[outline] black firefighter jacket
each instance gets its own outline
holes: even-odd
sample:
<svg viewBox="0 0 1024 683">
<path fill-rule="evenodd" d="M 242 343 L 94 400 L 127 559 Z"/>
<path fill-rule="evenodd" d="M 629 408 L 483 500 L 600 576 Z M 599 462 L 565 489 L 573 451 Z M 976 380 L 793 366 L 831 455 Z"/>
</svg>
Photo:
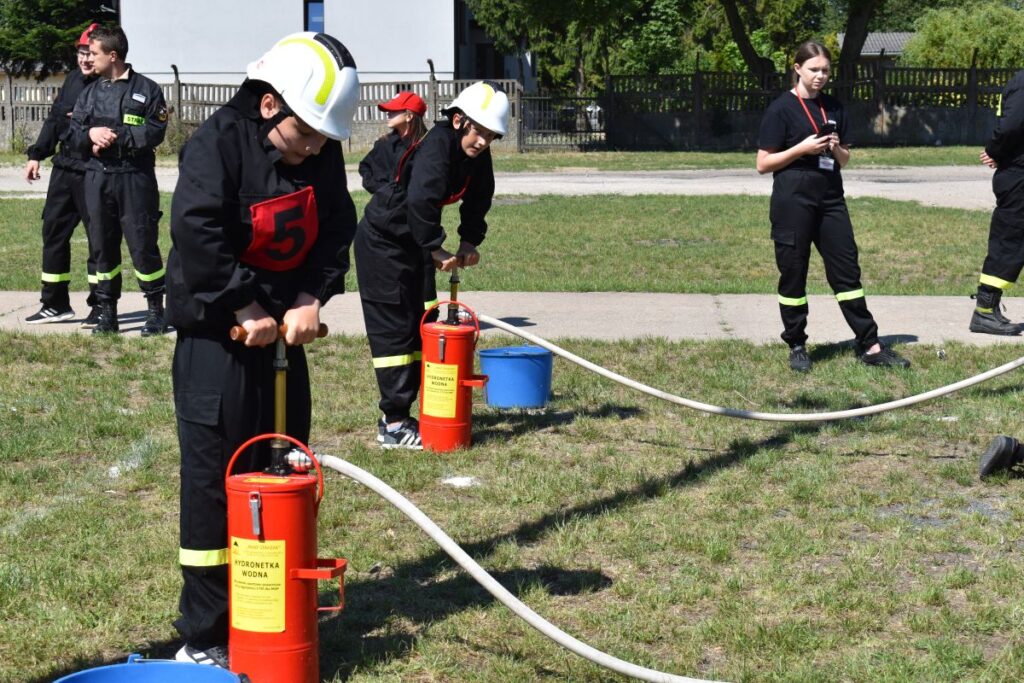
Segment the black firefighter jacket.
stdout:
<svg viewBox="0 0 1024 683">
<path fill-rule="evenodd" d="M 401 161 L 401 180 L 376 191 L 365 209 L 364 219 L 380 233 L 400 241 L 410 238 L 420 247 L 432 251 L 441 247 L 446 236 L 441 224 L 442 206 L 461 200 L 459 235 L 462 240 L 477 246 L 483 242 L 487 228 L 485 217 L 490 208 L 494 191 L 494 180 L 491 152 L 489 148 L 475 158 L 467 157 L 461 147 L 461 134 L 447 121 L 439 121 L 427 134 L 416 148 Z"/>
<path fill-rule="evenodd" d="M 397 132 L 391 130 L 389 134 L 376 141 L 372 149 L 365 156 L 359 164 L 358 170 L 362 179 L 363 188 L 371 194 L 393 181 L 396 168 L 399 161 L 410 145 L 410 139 L 401 137 Z"/>
<path fill-rule="evenodd" d="M 196 131 L 180 154 L 178 180 L 171 204 L 172 247 L 167 264 L 167 320 L 180 330 L 220 337 L 235 323 L 234 312 L 256 301 L 278 321 L 302 291 L 324 302 L 344 290 L 344 277 L 349 267 L 348 248 L 356 228 L 356 211 L 348 191 L 341 144 L 329 139 L 320 152 L 294 167 L 280 162 L 281 155 L 260 131 L 259 89 L 250 81 Z"/>
<path fill-rule="evenodd" d="M 84 76 L 78 68 L 68 73 L 43 124 L 35 144 L 27 148 L 27 156 L 29 160 L 41 161 L 53 155 L 52 163 L 54 167 L 81 172 L 85 171 L 85 163 L 91 154 L 84 154 L 77 150 L 71 148 L 65 143 L 60 143 L 60 150 L 57 151 L 58 144 L 66 134 L 70 125 L 70 116 L 78 97 L 87 85 L 96 80 L 95 76 Z"/>
<path fill-rule="evenodd" d="M 1015 73 L 1001 95 L 999 118 L 992 136 L 985 149 L 986 153 L 997 162 L 999 170 L 1012 167 L 1019 171 L 1024 170 L 1024 70 Z"/>
<path fill-rule="evenodd" d="M 155 149 L 163 140 L 166 132 L 167 112 L 162 91 L 156 83 L 131 69 L 129 64 L 128 77 L 117 80 L 97 79 L 85 87 L 75 105 L 65 144 L 89 158 L 88 168 L 110 172 L 128 172 L 153 169 L 155 165 Z M 96 126 L 112 128 L 118 137 L 113 145 L 101 151 L 98 157 L 92 156 L 92 142 L 89 136 L 89 129 Z"/>
</svg>

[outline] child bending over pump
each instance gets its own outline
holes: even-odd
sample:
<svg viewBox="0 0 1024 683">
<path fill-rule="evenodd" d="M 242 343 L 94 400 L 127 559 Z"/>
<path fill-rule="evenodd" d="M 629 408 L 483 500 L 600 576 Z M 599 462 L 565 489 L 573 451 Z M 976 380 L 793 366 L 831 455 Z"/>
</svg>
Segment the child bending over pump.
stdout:
<svg viewBox="0 0 1024 683">
<path fill-rule="evenodd" d="M 184 579 L 176 627 L 185 641 L 175 659 L 227 667 L 228 609 L 225 468 L 234 451 L 250 437 L 274 431 L 274 347 L 280 324 L 287 325 L 287 434 L 305 443 L 309 438 L 311 404 L 308 370 L 302 346 L 316 338 L 321 306 L 343 289 L 350 243 L 356 227 L 356 213 L 348 189 L 340 140 L 348 138 L 359 89 L 355 63 L 344 45 L 323 33 L 295 33 L 282 39 L 247 69 L 248 78 L 231 100 L 202 124 L 181 152 L 178 181 L 172 201 L 172 245 L 167 273 L 169 319 L 178 330 L 172 368 L 181 464 L 180 562 Z M 235 472 L 258 471 L 269 465 L 269 448 L 254 447 L 238 460 Z M 239 324 L 248 332 L 244 344 L 229 340 L 229 330 Z"/>
<path fill-rule="evenodd" d="M 422 449 L 418 421 L 409 414 L 420 387 L 421 345 L 419 323 L 424 311 L 424 249 L 442 272 L 479 263 L 478 247 L 484 239 L 487 228 L 485 217 L 492 203 L 494 184 L 490 144 L 507 132 L 509 105 L 507 94 L 495 83 L 483 80 L 465 88 L 443 113 L 448 119 L 438 122 L 419 144 L 411 146 L 399 161 L 392 182 L 376 191 L 365 210 L 354 243 L 360 297 L 374 368 L 381 396 L 377 440 L 383 448 Z M 443 248 L 446 233 L 441 224 L 443 206 L 460 201 L 460 245 L 454 255 Z"/>
</svg>

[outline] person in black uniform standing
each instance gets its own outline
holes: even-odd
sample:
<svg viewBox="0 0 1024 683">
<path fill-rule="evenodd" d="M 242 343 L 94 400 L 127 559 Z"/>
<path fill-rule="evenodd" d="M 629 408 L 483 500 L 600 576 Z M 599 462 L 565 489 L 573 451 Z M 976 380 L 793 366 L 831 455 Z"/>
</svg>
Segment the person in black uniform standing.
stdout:
<svg viewBox="0 0 1024 683">
<path fill-rule="evenodd" d="M 798 48 L 794 62 L 794 88 L 771 102 L 762 120 L 758 138 L 757 171 L 762 174 L 772 172 L 774 177 L 770 209 L 771 235 L 775 245 L 776 262 L 779 272 L 778 297 L 784 329 L 781 337 L 790 346 L 789 363 L 793 371 L 808 372 L 812 363 L 806 348 L 806 325 L 808 312 L 806 282 L 811 244 L 815 246 L 824 260 L 826 276 L 849 326 L 855 333 L 859 360 L 870 366 L 908 367 L 911 363 L 880 343 L 876 324 L 867 307 L 861 282 L 857 248 L 844 196 L 840 169 L 850 161 L 849 146 L 843 142 L 848 128 L 844 110 L 837 100 L 821 92 L 830 75 L 831 55 L 825 46 L 809 40 Z"/>
<path fill-rule="evenodd" d="M 88 216 L 84 199 L 84 178 L 87 156 L 62 144 L 57 152 L 58 143 L 67 131 L 72 110 L 79 95 L 87 85 L 95 79 L 92 57 L 89 51 L 89 33 L 99 25 L 94 23 L 83 32 L 77 43 L 77 69 L 68 73 L 43 125 L 35 144 L 28 148 L 25 175 L 28 182 L 40 179 L 40 162 L 51 156 L 53 168 L 43 209 L 42 242 L 41 309 L 24 320 L 30 324 L 60 322 L 74 317 L 69 295 L 71 276 L 71 236 L 79 221 L 87 224 Z M 82 326 L 94 326 L 98 312 L 95 297 L 95 265 L 90 252 L 87 263 L 87 269 L 90 292 L 87 302 L 91 309 Z"/>
<path fill-rule="evenodd" d="M 424 121 L 427 105 L 419 95 L 410 91 L 401 91 L 390 100 L 378 105 L 378 109 L 386 113 L 389 132 L 377 140 L 371 150 L 360 162 L 359 171 L 364 189 L 371 195 L 394 180 L 394 175 L 398 162 L 409 147 L 419 143 L 427 132 Z M 423 284 L 424 310 L 428 309 L 438 302 L 436 286 L 436 272 L 430 252 L 424 250 L 424 280 Z M 436 309 L 429 317 L 437 319 Z"/>
<path fill-rule="evenodd" d="M 162 91 L 156 83 L 136 72 L 125 61 L 128 49 L 128 40 L 120 28 L 97 27 L 90 35 L 90 50 L 98 79 L 84 89 L 75 105 L 67 140 L 71 147 L 89 156 L 85 179 L 85 200 L 89 216 L 90 247 L 96 264 L 98 281 L 96 291 L 100 312 L 93 333 L 114 333 L 118 331 L 117 302 L 121 294 L 121 243 L 123 235 L 128 244 L 136 276 L 148 302 L 147 316 L 141 331 L 143 337 L 166 332 L 163 304 L 165 270 L 158 246 L 159 197 L 155 174 L 155 148 L 163 141 L 166 130 L 167 111 Z"/>
<path fill-rule="evenodd" d="M 168 259 L 168 318 L 177 331 L 173 365 L 174 396 L 181 456 L 180 562 L 184 581 L 175 625 L 185 642 L 175 657 L 181 661 L 227 666 L 228 609 L 225 468 L 233 452 L 247 439 L 274 429 L 274 347 L 280 323 L 287 326 L 286 422 L 288 434 L 306 443 L 309 436 L 311 405 L 308 368 L 302 346 L 316 338 L 320 308 L 335 294 L 342 293 L 349 262 L 348 248 L 356 228 L 356 211 L 348 190 L 340 140 L 348 137 L 358 97 L 358 78 L 352 57 L 341 43 L 326 34 L 300 33 L 286 36 L 247 69 L 248 78 L 232 99 L 202 124 L 182 150 L 171 210 L 172 247 Z M 265 442 L 236 463 L 235 472 L 262 470 L 270 464 Z M 229 330 L 239 324 L 248 331 L 244 344 L 229 340 Z"/>
<path fill-rule="evenodd" d="M 409 414 L 420 387 L 421 341 L 418 326 L 423 313 L 424 249 L 430 253 L 436 266 L 446 273 L 456 267 L 477 265 L 480 258 L 477 248 L 484 239 L 487 227 L 485 219 L 494 195 L 494 177 L 489 145 L 507 132 L 509 103 L 506 93 L 495 83 L 483 81 L 470 85 L 442 112 L 448 119 L 438 122 L 417 146 L 410 147 L 399 161 L 393 182 L 377 190 L 366 207 L 354 243 L 360 296 L 373 364 L 381 396 L 377 440 L 383 448 L 422 449 L 418 421 Z M 443 248 L 446 235 L 441 223 L 443 206 L 460 201 L 460 245 L 454 255 Z"/>
<path fill-rule="evenodd" d="M 991 139 L 980 156 L 981 163 L 995 170 L 992 182 L 997 203 L 991 217 L 987 255 L 983 264 L 976 293 L 976 305 L 969 327 L 971 332 L 1001 335 L 1017 335 L 1021 333 L 1021 326 L 1008 320 L 1000 311 L 1002 294 L 1016 282 L 1024 265 L 1024 69 L 1013 76 L 1001 95 L 998 112 L 999 118 Z"/>
</svg>

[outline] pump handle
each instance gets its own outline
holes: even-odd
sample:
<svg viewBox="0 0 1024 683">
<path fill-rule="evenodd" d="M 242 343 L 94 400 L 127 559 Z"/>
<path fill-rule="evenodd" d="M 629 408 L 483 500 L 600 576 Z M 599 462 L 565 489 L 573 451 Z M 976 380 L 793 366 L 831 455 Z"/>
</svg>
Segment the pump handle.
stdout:
<svg viewBox="0 0 1024 683">
<path fill-rule="evenodd" d="M 229 334 L 231 341 L 244 342 L 247 337 L 247 331 L 242 325 L 236 325 L 231 328 Z M 316 338 L 322 338 L 327 336 L 329 331 L 326 323 L 320 323 Z M 287 332 L 287 325 L 282 323 L 278 329 L 279 337 L 284 338 Z"/>
</svg>

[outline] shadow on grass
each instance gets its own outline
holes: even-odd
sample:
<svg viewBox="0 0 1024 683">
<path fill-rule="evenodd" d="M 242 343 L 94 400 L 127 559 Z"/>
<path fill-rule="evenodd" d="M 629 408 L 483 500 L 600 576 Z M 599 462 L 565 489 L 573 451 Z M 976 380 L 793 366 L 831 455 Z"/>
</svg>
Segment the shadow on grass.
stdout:
<svg viewBox="0 0 1024 683">
<path fill-rule="evenodd" d="M 558 426 L 566 426 L 583 417 L 601 419 L 616 417 L 623 420 L 639 416 L 644 412 L 640 408 L 618 406 L 607 403 L 597 407 L 580 410 L 555 410 L 550 408 L 533 410 L 490 410 L 474 415 L 473 422 L 473 442 L 480 445 L 495 441 L 505 441 L 510 438 Z"/>
<path fill-rule="evenodd" d="M 821 362 L 849 354 L 856 356 L 858 352 L 855 341 L 851 339 L 846 341 L 816 345 L 812 343 L 809 347 L 809 354 L 813 362 Z M 891 347 L 917 342 L 919 338 L 915 335 L 908 334 L 880 335 L 879 340 L 883 345 Z"/>
<path fill-rule="evenodd" d="M 395 567 L 379 578 L 362 578 L 348 583 L 346 610 L 339 616 L 320 623 L 321 678 L 348 677 L 357 669 L 363 670 L 409 654 L 421 631 L 433 623 L 466 609 L 494 604 L 495 599 L 464 572 L 440 580 L 457 566 L 443 551 L 437 551 L 416 561 Z M 551 512 L 523 524 L 511 531 L 463 546 L 465 551 L 480 562 L 506 542 L 522 546 L 538 542 L 549 532 L 572 520 L 583 520 L 634 506 L 678 488 L 697 485 L 721 470 L 738 465 L 764 450 L 782 448 L 797 435 L 817 432 L 822 425 L 793 425 L 762 441 L 735 440 L 725 449 L 698 461 L 691 460 L 675 473 L 650 478 L 632 487 L 572 507 Z M 517 596 L 538 587 L 553 595 L 571 595 L 607 589 L 613 582 L 600 571 L 568 570 L 550 565 L 528 570 L 520 569 L 493 573 L 495 579 Z M 117 656 L 76 661 L 72 666 L 24 683 L 48 683 L 72 673 L 127 661 L 127 653 Z M 180 641 L 160 641 L 135 649 L 149 659 L 172 659 Z M 604 405 L 592 412 L 606 415 L 615 414 L 622 409 Z M 320 594 L 322 602 L 330 604 L 337 594 L 329 589 Z M 521 414 L 523 421 L 544 420 L 545 415 Z M 509 419 L 507 415 L 498 414 L 493 421 Z"/>
<path fill-rule="evenodd" d="M 444 552 L 437 551 L 414 562 L 397 567 L 385 578 L 349 582 L 348 605 L 340 617 L 321 624 L 321 656 L 322 676 L 348 678 L 356 669 L 363 670 L 405 656 L 414 646 L 420 632 L 431 624 L 468 608 L 490 605 L 496 600 L 465 573 L 438 581 L 438 575 L 450 572 L 456 565 Z M 522 524 L 514 530 L 463 546 L 464 550 L 478 561 L 484 560 L 502 544 L 528 545 L 539 541 L 548 533 L 573 520 L 584 520 L 627 508 L 664 495 L 671 490 L 699 484 L 719 471 L 741 463 L 763 450 L 781 448 L 798 435 L 819 431 L 820 425 L 789 426 L 778 434 L 760 441 L 735 440 L 726 449 L 699 461 L 689 461 L 676 473 L 650 478 L 630 488 L 565 509 L 554 511 Z M 566 595 L 606 589 L 612 581 L 600 572 L 569 570 L 546 566 L 531 570 L 518 570 L 497 573 L 494 577 L 514 594 L 522 594 L 525 589 L 539 586 L 553 594 Z M 544 416 L 525 415 L 526 419 Z"/>
</svg>

